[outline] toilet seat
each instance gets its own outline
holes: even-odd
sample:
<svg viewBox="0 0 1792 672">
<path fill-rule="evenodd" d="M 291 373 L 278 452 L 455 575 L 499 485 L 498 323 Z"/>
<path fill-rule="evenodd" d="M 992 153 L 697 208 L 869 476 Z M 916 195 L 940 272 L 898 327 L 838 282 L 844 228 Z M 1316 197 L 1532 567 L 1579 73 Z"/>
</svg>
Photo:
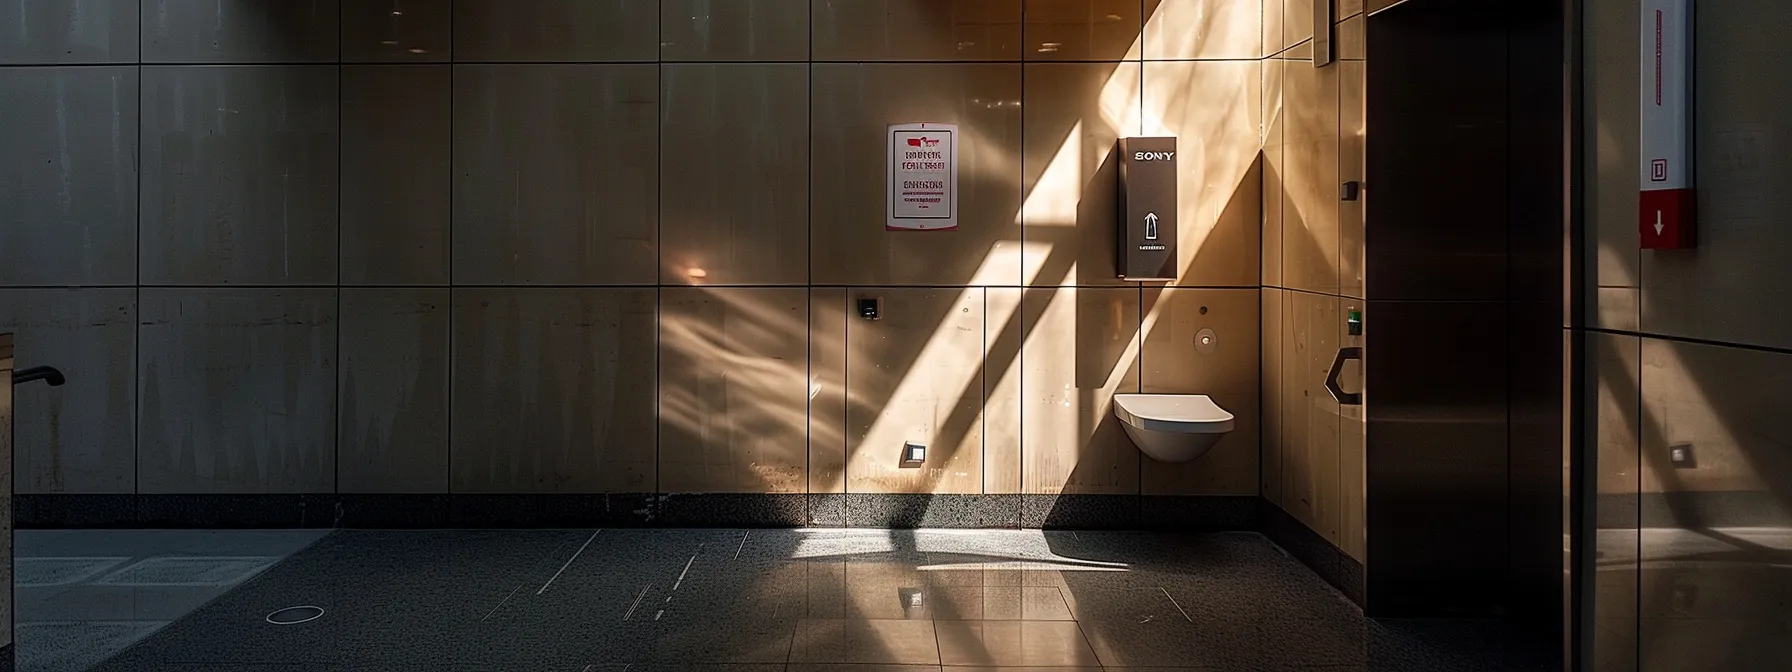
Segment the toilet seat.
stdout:
<svg viewBox="0 0 1792 672">
<path fill-rule="evenodd" d="M 1234 415 L 1219 406 L 1207 395 L 1118 394 L 1114 396 L 1115 414 L 1128 425 L 1151 431 L 1178 433 L 1229 433 L 1234 427 Z"/>
</svg>

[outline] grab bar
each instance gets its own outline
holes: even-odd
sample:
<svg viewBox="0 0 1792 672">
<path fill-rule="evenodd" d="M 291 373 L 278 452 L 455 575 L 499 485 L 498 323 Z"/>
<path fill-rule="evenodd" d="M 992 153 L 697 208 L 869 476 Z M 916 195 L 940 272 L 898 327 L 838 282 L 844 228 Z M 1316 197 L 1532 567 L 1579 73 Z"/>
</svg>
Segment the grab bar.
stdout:
<svg viewBox="0 0 1792 672">
<path fill-rule="evenodd" d="M 48 366 L 41 366 L 14 371 L 12 378 L 12 384 L 17 385 L 43 379 L 52 387 L 63 386 L 66 382 L 66 378 L 58 369 Z"/>
<path fill-rule="evenodd" d="M 1338 383 L 1344 362 L 1352 359 L 1360 361 L 1363 356 L 1363 348 L 1358 346 L 1340 348 L 1332 364 L 1325 382 L 1326 389 L 1337 402 L 1342 405 L 1361 405 L 1363 401 L 1361 392 L 1353 393 L 1348 393 L 1342 390 Z"/>
</svg>

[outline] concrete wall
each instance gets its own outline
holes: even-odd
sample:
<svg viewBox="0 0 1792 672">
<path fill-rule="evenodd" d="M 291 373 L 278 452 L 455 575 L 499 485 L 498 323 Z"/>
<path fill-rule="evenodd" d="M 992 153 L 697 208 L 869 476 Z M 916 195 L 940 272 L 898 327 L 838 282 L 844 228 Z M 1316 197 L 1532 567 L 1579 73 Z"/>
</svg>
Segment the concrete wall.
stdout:
<svg viewBox="0 0 1792 672">
<path fill-rule="evenodd" d="M 1265 10 L 1266 40 L 1277 49 L 1266 61 L 1263 84 L 1265 124 L 1262 278 L 1264 418 L 1263 493 L 1266 498 L 1359 563 L 1365 560 L 1364 407 L 1340 406 L 1323 386 L 1338 348 L 1364 343 L 1346 332 L 1347 312 L 1364 310 L 1364 201 L 1339 201 L 1340 184 L 1364 179 L 1365 18 L 1361 2 L 1338 2 L 1333 38 L 1334 63 L 1316 68 L 1312 62 L 1312 0 L 1287 0 L 1280 14 Z M 1340 383 L 1348 391 L 1363 390 L 1360 363 L 1347 363 Z"/>
<path fill-rule="evenodd" d="M 26 494 L 509 493 L 667 492 L 1256 494 L 1259 486 L 1259 325 L 1263 305 L 1289 325 L 1343 301 L 1342 279 L 1291 285 L 1259 267 L 1261 138 L 1266 115 L 1264 58 L 1304 39 L 1272 19 L 1302 3 L 1248 0 L 737 0 L 470 0 L 427 2 L 192 0 L 3 0 L 0 15 L 23 19 L 0 36 L 0 329 L 17 329 L 22 357 L 63 367 L 70 384 L 20 393 L 17 485 Z M 1111 259 L 1114 138 L 1167 133 L 1182 138 L 1181 277 L 1159 289 L 1115 282 Z M 886 232 L 881 223 L 884 125 L 921 120 L 962 125 L 962 222 L 958 232 Z M 1177 468 L 1142 462 L 1109 413 L 1111 394 L 1132 390 L 1209 393 L 1239 417 L 1238 429 L 1204 460 Z M 1331 273 L 1339 245 L 1282 237 L 1308 246 L 1287 268 Z M 1336 143 L 1334 114 L 1290 128 L 1290 140 Z M 1312 182 L 1273 207 L 1298 213 L 1331 173 L 1299 161 Z M 898 448 L 911 439 L 933 446 L 926 470 L 897 469 Z M 883 297 L 884 320 L 858 320 L 852 300 Z M 1337 238 L 1337 212 L 1292 225 Z M 1215 353 L 1197 354 L 1191 334 L 1207 327 L 1220 335 Z M 1331 101 L 1339 86 L 1315 81 L 1290 88 Z"/>
<path fill-rule="evenodd" d="M 1599 670 L 1782 669 L 1792 656 L 1784 635 L 1784 607 L 1792 591 L 1784 566 L 1792 515 L 1792 444 L 1781 391 L 1792 381 L 1792 315 L 1783 298 L 1792 287 L 1792 268 L 1785 263 L 1792 238 L 1786 215 L 1792 177 L 1783 159 L 1792 128 L 1792 78 L 1780 67 L 1778 27 L 1792 20 L 1792 6 L 1769 0 L 1697 3 L 1695 123 L 1698 241 L 1694 251 L 1638 251 L 1639 102 L 1639 3 L 1635 0 L 1587 2 L 1585 132 L 1593 285 L 1582 289 L 1592 297 L 1592 385 L 1597 385 L 1597 461 L 1599 552 L 1594 645 Z M 1677 466 L 1670 459 L 1671 447 L 1691 445 L 1694 464 Z"/>
</svg>

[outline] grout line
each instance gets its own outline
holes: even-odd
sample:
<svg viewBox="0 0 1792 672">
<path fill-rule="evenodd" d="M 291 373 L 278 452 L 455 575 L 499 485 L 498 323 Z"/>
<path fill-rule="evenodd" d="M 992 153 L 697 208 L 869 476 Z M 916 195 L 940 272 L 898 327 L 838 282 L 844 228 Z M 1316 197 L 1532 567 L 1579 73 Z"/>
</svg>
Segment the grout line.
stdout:
<svg viewBox="0 0 1792 672">
<path fill-rule="evenodd" d="M 590 538 L 585 542 L 541 588 L 537 591 L 536 595 L 541 595 L 576 559 L 595 538 L 601 530 L 601 528 L 594 531 Z"/>
<path fill-rule="evenodd" d="M 336 127 L 337 145 L 336 221 L 335 262 L 336 267 L 335 290 L 335 364 L 333 368 L 335 378 L 332 390 L 336 421 L 332 438 L 333 453 L 332 457 L 333 469 L 332 487 L 334 494 L 341 495 L 341 474 L 342 422 L 344 410 L 342 406 L 342 389 L 346 375 L 346 361 L 343 355 L 342 338 L 344 324 L 342 283 L 343 279 L 343 195 L 342 190 L 344 117 L 343 48 L 340 31 L 345 11 L 342 4 L 338 4 L 338 53 L 336 57 L 337 111 Z M 336 506 L 340 512 L 340 503 Z"/>
<path fill-rule="evenodd" d="M 523 584 L 520 584 L 510 592 L 498 605 L 494 606 L 486 616 L 481 619 L 481 622 L 486 622 L 523 587 Z"/>
<path fill-rule="evenodd" d="M 1188 622 L 1193 622 L 1191 618 L 1170 593 L 1160 585 L 1159 589 L 1172 603 Z"/>
</svg>

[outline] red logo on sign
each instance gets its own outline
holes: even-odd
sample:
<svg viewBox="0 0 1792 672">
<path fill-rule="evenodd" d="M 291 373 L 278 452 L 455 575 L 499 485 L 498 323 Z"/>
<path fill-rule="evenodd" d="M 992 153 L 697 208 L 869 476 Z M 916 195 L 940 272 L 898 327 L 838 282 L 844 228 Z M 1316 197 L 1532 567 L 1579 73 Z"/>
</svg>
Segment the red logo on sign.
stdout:
<svg viewBox="0 0 1792 672">
<path fill-rule="evenodd" d="M 1656 182 L 1663 182 L 1667 181 L 1667 161 L 1664 159 L 1655 159 L 1651 161 L 1651 181 Z"/>
<path fill-rule="evenodd" d="M 908 146 L 915 147 L 933 147 L 939 145 L 941 139 L 933 138 L 928 138 L 924 136 L 917 138 L 911 138 L 907 139 Z"/>
</svg>

